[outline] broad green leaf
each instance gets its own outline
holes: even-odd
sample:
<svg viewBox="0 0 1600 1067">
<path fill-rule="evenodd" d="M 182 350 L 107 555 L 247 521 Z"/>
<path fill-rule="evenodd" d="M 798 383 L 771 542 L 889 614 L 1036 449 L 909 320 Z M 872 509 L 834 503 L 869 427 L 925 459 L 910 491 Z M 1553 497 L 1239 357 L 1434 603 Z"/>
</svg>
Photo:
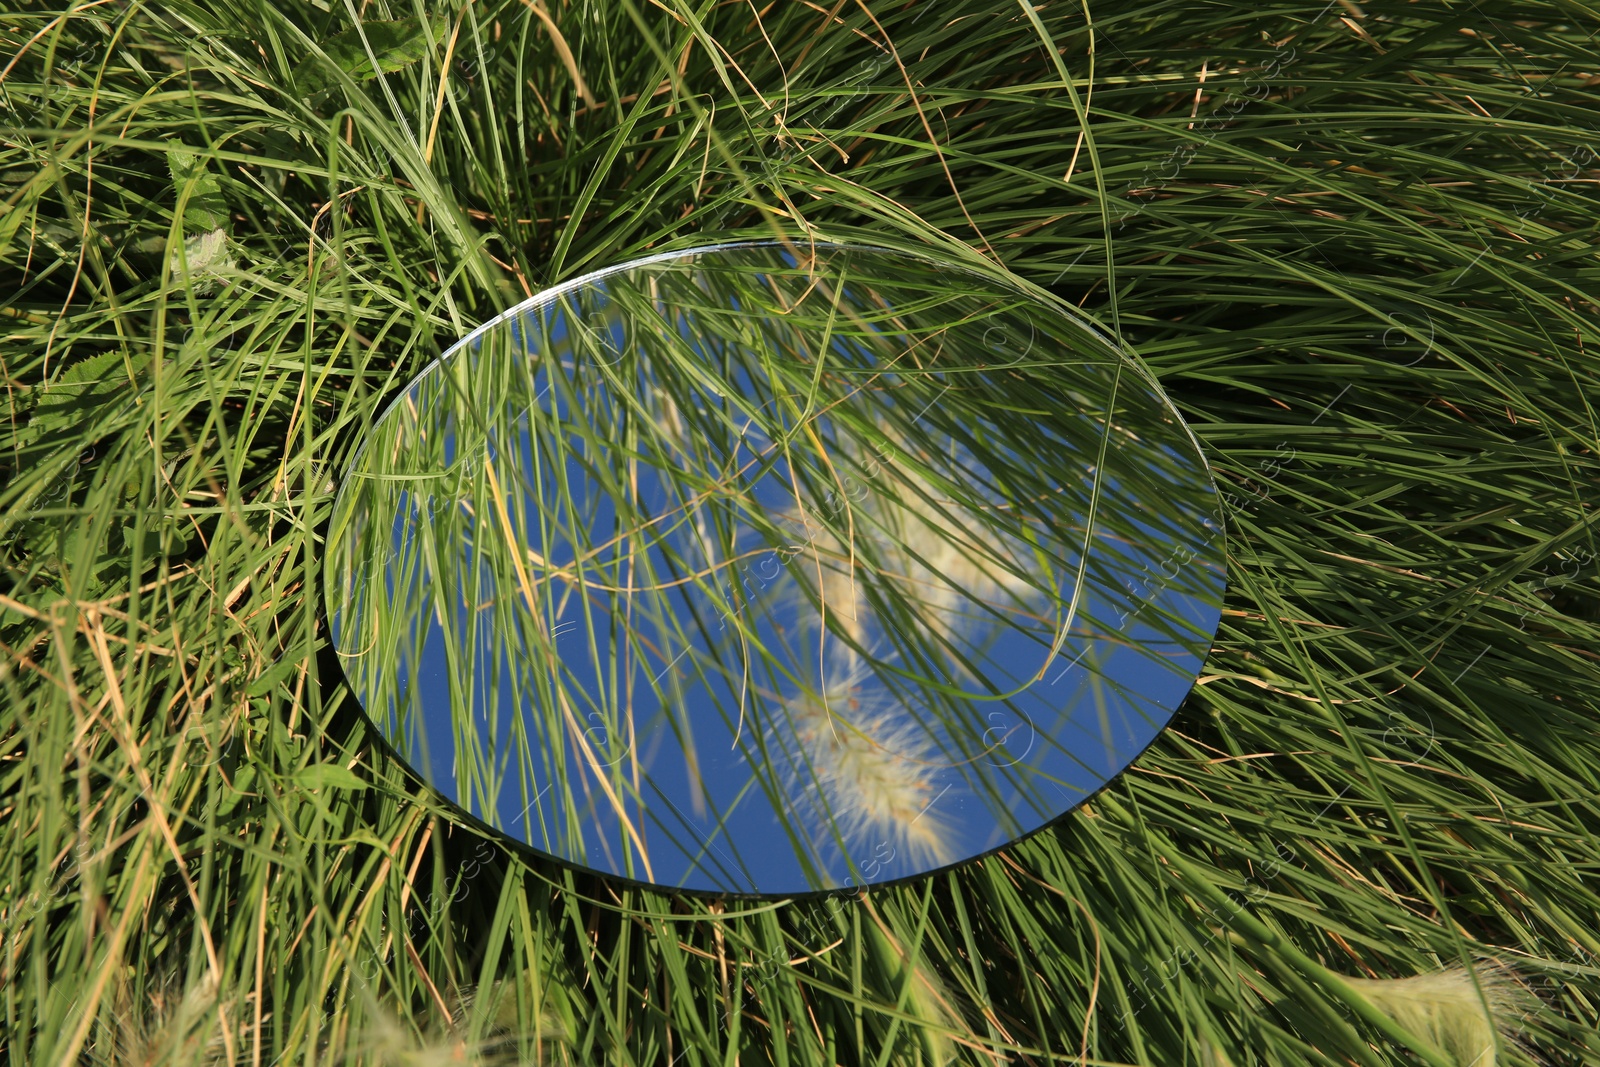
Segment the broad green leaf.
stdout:
<svg viewBox="0 0 1600 1067">
<path fill-rule="evenodd" d="M 81 421 L 114 396 L 136 388 L 137 377 L 148 360 L 148 355 L 133 356 L 131 362 L 134 379 L 129 378 L 129 362 L 122 351 L 113 349 L 84 359 L 67 368 L 53 384 L 31 390 L 36 404 L 29 427 L 31 437 Z"/>
<path fill-rule="evenodd" d="M 226 230 L 221 227 L 186 238 L 181 249 L 174 248 L 169 255 L 168 269 L 175 275 L 184 275 L 199 283 L 201 288 L 208 287 L 212 280 L 234 267 L 235 262 L 231 252 Z M 186 211 L 186 220 L 191 216 Z"/>
<path fill-rule="evenodd" d="M 218 808 L 218 815 L 225 817 L 247 797 L 254 795 L 254 788 L 257 772 L 254 766 L 247 763 L 239 767 L 232 780 L 222 792 Z"/>
<path fill-rule="evenodd" d="M 175 140 L 171 140 L 166 155 L 168 168 L 176 195 L 181 198 L 187 188 L 189 197 L 185 203 L 183 220 L 185 232 L 210 231 L 225 227 L 228 221 L 227 205 L 222 195 L 222 186 L 219 177 L 208 170 L 206 158 L 196 151 Z"/>
<path fill-rule="evenodd" d="M 285 656 L 253 681 L 247 689 L 247 696 L 261 696 L 270 692 L 272 688 L 301 667 L 302 661 L 294 657 Z"/>
<path fill-rule="evenodd" d="M 25 221 L 36 218 L 34 207 L 44 194 L 48 187 L 44 182 L 35 181 L 29 183 L 19 196 L 9 187 L 5 189 L 5 199 L 0 201 L 0 256 L 4 256 Z M 11 196 L 18 196 L 15 203 L 11 202 Z"/>
<path fill-rule="evenodd" d="M 295 71 L 294 82 L 309 97 L 337 84 L 334 66 L 356 82 L 369 80 L 381 73 L 395 72 L 422 58 L 429 51 L 430 43 L 443 37 L 448 23 L 444 15 L 434 15 L 427 21 L 417 18 L 370 22 L 335 35 L 322 45 L 322 55 L 313 55 L 304 60 Z"/>
<path fill-rule="evenodd" d="M 132 520 L 122 523 L 120 552 L 116 554 L 125 561 L 133 555 L 135 548 L 139 550 L 140 557 L 148 564 L 155 557 L 165 552 L 173 554 L 181 553 L 186 548 L 191 527 L 176 517 L 169 516 L 148 523 L 141 536 L 136 533 Z"/>
<path fill-rule="evenodd" d="M 322 763 L 309 766 L 295 773 L 292 777 L 293 784 L 302 789 L 313 790 L 324 788 L 347 789 L 353 790 L 366 788 L 366 784 L 355 772 L 341 765 L 333 763 Z"/>
<path fill-rule="evenodd" d="M 117 376 L 126 369 L 122 353 L 116 349 L 86 358 L 71 365 L 59 377 L 53 387 L 58 389 L 64 386 L 89 385 Z"/>
</svg>

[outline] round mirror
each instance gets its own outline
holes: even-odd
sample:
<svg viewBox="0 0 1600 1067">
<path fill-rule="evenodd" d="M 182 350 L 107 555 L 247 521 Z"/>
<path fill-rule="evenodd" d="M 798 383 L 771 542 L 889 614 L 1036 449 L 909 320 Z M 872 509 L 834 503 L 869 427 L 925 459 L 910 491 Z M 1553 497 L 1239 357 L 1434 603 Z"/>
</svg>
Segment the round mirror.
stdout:
<svg viewBox="0 0 1600 1067">
<path fill-rule="evenodd" d="M 1041 828 L 1093 795 L 1150 745 L 1194 683 L 1216 631 L 1225 581 L 1219 498 L 1196 441 L 1148 373 L 1066 306 L 997 275 L 879 248 L 770 242 L 717 246 L 649 257 L 564 284 L 483 325 L 421 374 L 384 411 L 344 475 L 328 533 L 324 591 L 332 636 L 349 681 L 378 732 L 419 775 L 468 815 L 522 846 L 585 868 L 669 889 L 782 896 L 911 877 L 986 853 Z"/>
</svg>

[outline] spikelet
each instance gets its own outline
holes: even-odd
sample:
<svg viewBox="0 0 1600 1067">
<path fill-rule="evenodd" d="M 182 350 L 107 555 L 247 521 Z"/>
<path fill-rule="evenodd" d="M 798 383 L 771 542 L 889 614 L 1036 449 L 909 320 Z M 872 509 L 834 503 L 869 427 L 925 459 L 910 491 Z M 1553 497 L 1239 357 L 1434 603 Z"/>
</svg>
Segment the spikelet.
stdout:
<svg viewBox="0 0 1600 1067">
<path fill-rule="evenodd" d="M 1480 965 L 1476 975 L 1485 995 L 1481 999 L 1470 972 L 1459 966 L 1403 979 L 1344 979 L 1348 984 L 1405 1029 L 1451 1055 L 1462 1067 L 1496 1067 L 1495 1036 L 1498 1031 L 1503 1043 L 1512 1043 L 1511 1024 L 1524 1007 L 1538 1000 L 1509 966 L 1497 962 Z"/>
<path fill-rule="evenodd" d="M 531 991 L 543 985 L 529 970 L 519 977 L 501 980 L 479 989 L 470 988 L 445 992 L 449 1004 L 447 1018 L 434 1017 L 421 1033 L 407 1025 L 402 1018 L 376 1000 L 368 990 L 362 990 L 363 1022 L 358 1032 L 349 1035 L 335 1051 L 381 1067 L 500 1067 L 522 1062 L 516 1055 L 517 1036 L 538 1037 L 544 1054 L 558 1053 L 557 1046 L 569 1042 L 566 1030 L 547 1004 L 542 1004 L 532 1031 L 519 1025 L 514 985 L 521 983 Z M 472 1037 L 468 1023 L 480 998 L 488 1003 L 488 1024 Z"/>
<path fill-rule="evenodd" d="M 85 1061 L 117 1067 L 174 1063 L 205 1065 L 227 1064 L 226 1043 L 219 1021 L 217 987 L 214 976 L 209 972 L 179 994 L 177 974 L 165 972 L 148 980 L 149 1010 L 135 1007 L 132 996 L 133 976 L 131 967 L 115 976 L 113 998 L 117 1006 L 115 1030 L 102 1029 L 83 1051 Z"/>
<path fill-rule="evenodd" d="M 918 866 L 946 864 L 953 858 L 950 827 L 931 806 L 939 792 L 934 779 L 938 768 L 936 744 L 924 726 L 874 679 L 868 663 L 852 650 L 844 649 L 831 655 L 827 679 L 819 691 L 798 694 L 782 701 L 784 716 L 804 759 L 791 778 L 797 794 L 813 780 L 820 789 L 819 814 L 831 815 L 846 846 L 876 852 L 881 841 Z"/>
<path fill-rule="evenodd" d="M 911 1037 L 921 1055 L 912 1061 L 931 1067 L 941 1067 L 962 1061 L 955 1043 L 945 1031 L 953 1030 L 965 1039 L 962 1044 L 969 1048 L 980 1049 L 983 1041 L 960 1016 L 954 1006 L 956 1002 L 923 953 L 912 955 L 907 946 L 876 912 L 871 912 L 869 921 L 862 923 L 867 947 L 877 955 L 885 971 L 897 986 L 906 986 L 902 1005 L 908 1014 L 920 1021 L 921 1025 L 909 1028 Z"/>
</svg>

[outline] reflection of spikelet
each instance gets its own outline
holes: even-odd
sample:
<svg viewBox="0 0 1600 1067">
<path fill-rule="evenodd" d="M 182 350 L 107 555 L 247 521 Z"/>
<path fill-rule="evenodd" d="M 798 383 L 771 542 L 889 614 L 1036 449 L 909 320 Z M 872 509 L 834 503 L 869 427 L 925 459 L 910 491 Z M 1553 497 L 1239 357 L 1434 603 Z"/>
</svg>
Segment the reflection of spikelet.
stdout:
<svg viewBox="0 0 1600 1067">
<path fill-rule="evenodd" d="M 918 611 L 924 625 L 941 637 L 950 640 L 964 624 L 984 626 L 994 618 L 972 605 L 985 604 L 1004 610 L 1039 597 L 1033 581 L 1013 572 L 1029 570 L 1025 545 L 986 526 L 978 513 L 950 499 L 914 472 L 886 461 L 860 501 L 852 506 L 856 516 L 850 525 L 842 511 L 832 524 L 844 530 L 853 524 L 856 546 L 870 541 L 881 570 Z M 852 571 L 850 546 L 818 521 L 804 519 L 797 507 L 776 516 L 807 546 L 790 568 L 821 602 L 837 629 L 864 645 L 866 602 L 859 583 L 870 579 L 871 571 L 858 546 Z"/>
<path fill-rule="evenodd" d="M 774 520 L 795 546 L 804 546 L 802 551 L 794 552 L 786 568 L 797 584 L 786 591 L 787 598 L 797 605 L 804 626 L 821 623 L 824 612 L 830 628 L 848 635 L 865 648 L 866 605 L 859 583 L 866 575 L 859 559 L 853 572 L 849 566 L 849 554 L 841 546 L 841 542 L 816 521 L 804 518 L 798 507 L 775 514 Z M 821 609 L 798 596 L 802 588 L 809 591 Z"/>
<path fill-rule="evenodd" d="M 933 779 L 935 747 L 926 729 L 882 687 L 867 688 L 871 668 L 857 654 L 847 651 L 835 657 L 835 666 L 820 693 L 801 693 L 784 701 L 784 708 L 805 757 L 828 804 L 842 839 L 849 845 L 874 849 L 880 841 L 918 865 L 949 863 L 952 857 L 949 828 L 930 807 L 937 796 Z"/>
<path fill-rule="evenodd" d="M 1031 581 L 1014 573 L 999 561 L 1005 560 L 1018 570 L 1025 570 L 1022 551 L 996 530 L 985 529 L 978 514 L 950 500 L 911 471 L 898 470 L 899 483 L 891 489 L 897 500 L 882 492 L 873 495 L 877 511 L 889 535 L 886 570 L 901 576 L 908 596 L 926 607 L 925 624 L 942 637 L 950 638 L 964 616 L 980 621 L 988 617 L 971 612 L 969 601 L 1003 608 L 1012 606 L 1012 597 L 1025 602 L 1038 594 Z"/>
</svg>

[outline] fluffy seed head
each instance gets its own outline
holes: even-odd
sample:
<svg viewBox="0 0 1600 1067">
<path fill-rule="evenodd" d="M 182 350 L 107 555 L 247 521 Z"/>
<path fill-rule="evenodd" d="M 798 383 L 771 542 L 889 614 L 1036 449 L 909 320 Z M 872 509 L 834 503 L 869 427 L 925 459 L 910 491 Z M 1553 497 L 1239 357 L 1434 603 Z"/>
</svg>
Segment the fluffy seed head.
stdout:
<svg viewBox="0 0 1600 1067">
<path fill-rule="evenodd" d="M 831 816 L 847 846 L 873 849 L 883 841 L 918 865 L 948 863 L 952 857 L 949 826 L 932 806 L 939 793 L 937 751 L 933 738 L 917 718 L 877 682 L 865 660 L 847 650 L 834 654 L 825 684 L 815 692 L 802 692 L 783 701 L 784 717 L 803 758 L 791 777 L 798 793 L 813 776 L 826 805 L 818 804 L 819 812 Z"/>
</svg>

